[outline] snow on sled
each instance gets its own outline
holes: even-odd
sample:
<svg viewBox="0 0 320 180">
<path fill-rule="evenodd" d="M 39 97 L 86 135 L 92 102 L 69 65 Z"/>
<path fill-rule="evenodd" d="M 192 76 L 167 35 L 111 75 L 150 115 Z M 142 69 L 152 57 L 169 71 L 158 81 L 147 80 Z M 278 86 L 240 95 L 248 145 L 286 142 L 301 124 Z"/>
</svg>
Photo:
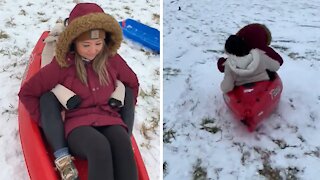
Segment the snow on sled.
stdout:
<svg viewBox="0 0 320 180">
<path fill-rule="evenodd" d="M 124 36 L 134 41 L 139 43 L 148 48 L 158 53 L 160 52 L 160 34 L 159 30 L 156 29 L 136 21 L 132 19 L 127 19 L 120 22 L 119 23 L 122 29 L 123 33 Z"/>
<path fill-rule="evenodd" d="M 43 137 L 41 129 L 38 126 L 31 118 L 28 113 L 23 104 L 19 100 L 18 111 L 19 131 L 22 148 L 25 160 L 29 174 L 31 180 L 56 180 L 61 178 L 58 173 L 55 169 L 54 160 L 51 152 L 48 146 Z M 26 82 L 31 77 L 40 69 L 41 65 L 41 54 L 45 44 L 44 45 L 43 40 L 47 37 L 49 32 L 48 31 L 43 33 L 33 50 L 32 54 L 31 54 L 29 63 L 25 73 L 25 77 L 22 83 Z M 131 135 L 132 148 L 133 148 L 135 160 L 137 165 L 138 175 L 138 180 L 148 180 L 149 178 L 142 158 L 134 137 Z M 79 172 L 79 177 L 84 180 L 87 179 L 88 174 L 87 169 L 87 160 L 78 159 L 76 156 L 75 164 Z"/>
<path fill-rule="evenodd" d="M 277 106 L 279 102 L 283 87 L 282 82 L 279 76 L 275 73 L 269 73 L 272 80 L 251 83 L 236 87 L 230 92 L 224 95 L 224 100 L 234 115 L 236 119 L 241 121 L 247 127 L 250 132 L 254 131 L 259 124 L 267 117 L 272 113 Z"/>
</svg>

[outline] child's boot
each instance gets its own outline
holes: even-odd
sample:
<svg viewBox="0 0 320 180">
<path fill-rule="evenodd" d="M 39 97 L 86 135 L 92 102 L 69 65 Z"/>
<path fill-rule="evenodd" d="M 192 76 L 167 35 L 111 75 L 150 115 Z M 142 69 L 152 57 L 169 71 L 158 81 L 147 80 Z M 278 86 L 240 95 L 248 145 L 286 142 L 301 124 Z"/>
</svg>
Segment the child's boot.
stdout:
<svg viewBox="0 0 320 180">
<path fill-rule="evenodd" d="M 55 164 L 60 173 L 61 179 L 64 180 L 78 180 L 78 172 L 74 164 L 70 155 L 65 155 L 67 156 L 64 156 L 55 160 Z"/>
</svg>

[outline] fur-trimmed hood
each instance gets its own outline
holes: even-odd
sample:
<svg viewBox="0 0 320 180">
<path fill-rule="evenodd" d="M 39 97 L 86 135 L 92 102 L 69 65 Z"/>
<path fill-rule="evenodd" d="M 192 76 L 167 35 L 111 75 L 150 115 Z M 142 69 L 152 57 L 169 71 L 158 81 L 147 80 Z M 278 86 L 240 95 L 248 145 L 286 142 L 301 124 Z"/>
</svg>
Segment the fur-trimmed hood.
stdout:
<svg viewBox="0 0 320 180">
<path fill-rule="evenodd" d="M 240 57 L 233 55 L 229 55 L 226 62 L 229 66 L 232 71 L 236 74 L 240 75 L 241 76 L 251 75 L 259 66 L 261 60 L 260 58 L 259 51 L 262 51 L 257 49 L 252 49 L 248 55 Z"/>
<path fill-rule="evenodd" d="M 65 29 L 60 35 L 57 43 L 56 50 L 56 59 L 61 67 L 67 67 L 68 65 L 66 58 L 67 55 L 70 50 L 70 47 L 73 42 L 78 36 L 87 31 L 94 29 L 101 29 L 111 36 L 111 42 L 109 45 L 109 51 L 110 55 L 115 55 L 120 47 L 122 40 L 122 31 L 120 26 L 118 22 L 110 15 L 105 13 L 101 7 L 96 4 L 92 3 L 78 3 L 71 12 L 68 19 L 68 24 Z"/>
</svg>

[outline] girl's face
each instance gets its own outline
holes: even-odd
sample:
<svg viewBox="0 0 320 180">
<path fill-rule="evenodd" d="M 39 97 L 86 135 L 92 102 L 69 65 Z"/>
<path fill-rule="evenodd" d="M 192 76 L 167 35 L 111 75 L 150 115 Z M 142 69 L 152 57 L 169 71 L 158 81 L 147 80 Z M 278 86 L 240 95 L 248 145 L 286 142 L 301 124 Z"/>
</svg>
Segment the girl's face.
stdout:
<svg viewBox="0 0 320 180">
<path fill-rule="evenodd" d="M 92 40 L 76 41 L 75 43 L 76 47 L 76 51 L 80 54 L 79 55 L 91 61 L 97 56 L 104 46 L 104 40 L 102 39 L 90 39 Z"/>
</svg>

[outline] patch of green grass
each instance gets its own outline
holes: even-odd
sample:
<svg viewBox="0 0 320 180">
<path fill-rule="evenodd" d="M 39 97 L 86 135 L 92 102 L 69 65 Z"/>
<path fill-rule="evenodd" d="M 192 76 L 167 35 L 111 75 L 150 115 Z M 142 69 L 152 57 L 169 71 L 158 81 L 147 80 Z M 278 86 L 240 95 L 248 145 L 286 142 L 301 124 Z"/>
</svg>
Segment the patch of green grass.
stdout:
<svg viewBox="0 0 320 180">
<path fill-rule="evenodd" d="M 270 160 L 270 156 L 274 154 L 274 151 L 270 151 L 265 149 L 263 149 L 260 147 L 255 147 L 253 148 L 255 152 L 259 154 L 261 156 L 261 160 L 264 162 L 269 162 Z"/>
<path fill-rule="evenodd" d="M 14 18 L 13 17 L 9 17 L 11 18 L 7 20 L 5 24 L 7 28 L 8 27 L 15 27 L 16 25 L 15 21 L 14 23 Z"/>
<path fill-rule="evenodd" d="M 150 140 L 151 140 L 151 138 L 149 134 L 147 133 L 150 131 L 150 127 L 148 127 L 148 125 L 144 122 L 141 127 L 141 130 L 140 130 L 142 134 L 145 138 L 145 139 Z"/>
<path fill-rule="evenodd" d="M 41 16 L 45 15 L 45 13 L 43 12 L 37 12 L 37 14 Z"/>
<path fill-rule="evenodd" d="M 168 173 L 168 163 L 165 161 L 164 160 L 163 167 L 163 173 L 165 177 Z M 1 136 L 0 135 L 0 137 L 1 137 Z"/>
<path fill-rule="evenodd" d="M 157 93 L 158 95 L 159 90 L 160 89 L 158 89 L 153 85 L 152 85 L 150 93 L 149 93 L 151 97 L 156 97 Z"/>
<path fill-rule="evenodd" d="M 301 179 L 297 177 L 297 176 L 300 171 L 297 167 L 289 167 L 285 169 L 285 173 L 286 177 L 287 180 L 296 180 Z"/>
<path fill-rule="evenodd" d="M 168 79 L 169 76 L 176 76 L 180 74 L 181 72 L 181 70 L 179 69 L 168 67 L 166 68 L 164 68 L 163 71 L 163 76 L 166 77 L 168 77 L 165 79 Z"/>
<path fill-rule="evenodd" d="M 159 69 L 155 69 L 154 72 L 155 76 L 159 76 L 160 74 L 160 70 Z"/>
<path fill-rule="evenodd" d="M 301 170 L 296 167 L 278 168 L 274 168 L 268 163 L 264 163 L 263 166 L 263 168 L 258 171 L 259 174 L 263 176 L 268 180 L 284 180 L 282 179 L 291 180 L 296 180 L 300 179 L 298 176 L 298 174 Z"/>
<path fill-rule="evenodd" d="M 156 116 L 152 116 L 151 118 L 151 122 L 150 120 L 152 129 L 155 133 L 155 129 L 159 127 L 160 119 L 160 114 L 159 109 L 155 109 L 152 111 L 156 113 Z"/>
<path fill-rule="evenodd" d="M 27 50 L 26 49 L 22 49 L 15 46 L 14 49 L 15 49 L 11 54 L 15 56 L 21 56 L 25 54 Z"/>
<path fill-rule="evenodd" d="M 9 36 L 5 31 L 1 30 L 0 31 L 0 39 L 8 39 L 9 37 Z"/>
<path fill-rule="evenodd" d="M 201 159 L 197 159 L 197 161 L 195 165 L 193 167 L 194 171 L 193 172 L 193 180 L 206 180 L 207 178 L 207 170 L 201 166 Z"/>
<path fill-rule="evenodd" d="M 4 56 L 8 56 L 9 55 L 8 51 L 4 49 L 0 49 L 0 54 Z"/>
<path fill-rule="evenodd" d="M 213 123 L 217 120 L 214 118 L 206 117 L 202 119 L 202 121 L 201 125 L 205 125 L 208 124 Z"/>
<path fill-rule="evenodd" d="M 159 115 L 156 117 L 152 116 L 151 119 L 152 120 L 147 123 L 149 124 L 147 127 L 147 124 L 146 126 L 144 122 L 143 126 L 143 129 L 147 131 L 149 131 L 156 132 L 156 128 L 160 127 L 159 126 L 159 123 L 160 119 Z"/>
<path fill-rule="evenodd" d="M 26 16 L 27 14 L 25 10 L 21 9 L 19 13 L 19 15 L 21 15 Z"/>
<path fill-rule="evenodd" d="M 4 56 L 11 56 L 11 55 L 20 57 L 21 56 L 25 54 L 26 53 L 26 49 L 24 48 L 22 49 L 16 46 L 15 46 L 11 49 L 15 49 L 10 51 L 7 47 L 7 49 L 0 49 L 0 54 L 2 54 Z"/>
<path fill-rule="evenodd" d="M 145 98 L 147 95 L 147 93 L 141 88 L 139 92 L 139 96 L 142 96 L 140 97 Z"/>
<path fill-rule="evenodd" d="M 281 51 L 286 51 L 290 48 L 284 46 L 276 45 L 272 45 L 273 48 L 278 49 Z"/>
<path fill-rule="evenodd" d="M 140 144 L 140 146 L 150 150 L 152 146 L 151 147 L 150 140 L 147 141 L 145 141 Z"/>
<path fill-rule="evenodd" d="M 241 163 L 244 167 L 247 163 L 247 162 L 251 155 L 250 151 L 244 151 L 246 152 L 242 152 L 241 161 Z"/>
<path fill-rule="evenodd" d="M 171 143 L 173 138 L 174 139 L 175 139 L 176 133 L 177 132 L 172 129 L 166 130 L 165 126 L 164 124 L 163 137 L 163 143 Z"/>
<path fill-rule="evenodd" d="M 288 143 L 281 139 L 272 139 L 272 141 L 276 144 L 282 149 L 284 149 L 290 147 L 297 147 L 297 145 L 292 145 L 286 144 Z"/>
<path fill-rule="evenodd" d="M 127 10 L 131 10 L 129 6 L 124 6 L 123 9 Z"/>
<path fill-rule="evenodd" d="M 222 50 L 208 49 L 207 50 L 203 50 L 204 53 L 210 52 L 211 53 L 223 54 L 225 52 Z"/>
<path fill-rule="evenodd" d="M 156 23 L 157 24 L 161 23 L 160 22 L 160 15 L 158 14 L 153 13 L 152 16 L 152 21 L 153 19 Z"/>
<path fill-rule="evenodd" d="M 156 97 L 154 98 L 158 97 L 159 93 L 159 89 L 157 89 L 153 84 L 150 91 L 144 91 L 141 87 L 139 94 L 139 96 L 143 97 L 141 98 L 152 97 Z"/>
<path fill-rule="evenodd" d="M 313 123 L 314 122 L 315 122 L 317 118 L 315 114 L 312 112 L 310 112 L 309 116 Z"/>
<path fill-rule="evenodd" d="M 141 127 L 141 132 L 145 139 L 150 140 L 152 139 L 150 135 L 150 132 L 154 134 L 156 134 L 157 130 L 159 127 L 160 117 L 160 113 L 158 109 L 154 108 L 155 109 L 152 109 L 150 113 L 156 115 L 151 116 L 151 121 L 150 119 L 146 119 L 148 120 L 144 122 L 143 123 Z"/>
<path fill-rule="evenodd" d="M 213 134 L 217 133 L 218 132 L 223 130 L 221 128 L 214 125 L 216 119 L 215 118 L 205 117 L 206 118 L 202 119 L 201 128 L 199 129 L 207 131 Z"/>
<path fill-rule="evenodd" d="M 308 152 L 303 153 L 306 155 L 314 156 L 315 157 L 320 158 L 320 147 L 316 147 L 316 149 Z"/>
<path fill-rule="evenodd" d="M 269 163 L 264 162 L 263 164 L 263 168 L 259 170 L 258 169 L 258 173 L 266 178 L 266 179 L 271 180 L 280 180 L 284 179 L 280 176 L 280 171 L 279 169 L 275 169 L 271 167 Z"/>
<path fill-rule="evenodd" d="M 271 155 L 274 155 L 275 153 L 274 151 L 270 151 L 263 149 L 260 147 L 254 147 L 254 150 L 261 156 L 261 160 L 263 163 L 263 168 L 258 170 L 258 174 L 265 177 L 268 180 L 284 180 L 282 179 L 291 180 L 295 180 L 299 179 L 297 177 L 298 173 L 302 170 L 300 170 L 296 167 L 278 168 L 272 167 L 270 159 Z M 289 154 L 284 157 L 291 159 L 295 159 L 296 158 L 293 154 Z"/>
<path fill-rule="evenodd" d="M 297 156 L 294 154 L 286 154 L 284 157 L 288 159 L 297 159 Z"/>
<path fill-rule="evenodd" d="M 296 60 L 299 55 L 299 53 L 293 52 L 289 53 L 288 55 L 291 59 Z"/>
<path fill-rule="evenodd" d="M 151 54 L 152 53 L 148 51 L 144 51 L 144 52 L 146 56 L 150 56 Z"/>
<path fill-rule="evenodd" d="M 49 21 L 51 19 L 49 18 L 42 18 L 41 17 L 40 22 L 44 23 Z"/>
</svg>

